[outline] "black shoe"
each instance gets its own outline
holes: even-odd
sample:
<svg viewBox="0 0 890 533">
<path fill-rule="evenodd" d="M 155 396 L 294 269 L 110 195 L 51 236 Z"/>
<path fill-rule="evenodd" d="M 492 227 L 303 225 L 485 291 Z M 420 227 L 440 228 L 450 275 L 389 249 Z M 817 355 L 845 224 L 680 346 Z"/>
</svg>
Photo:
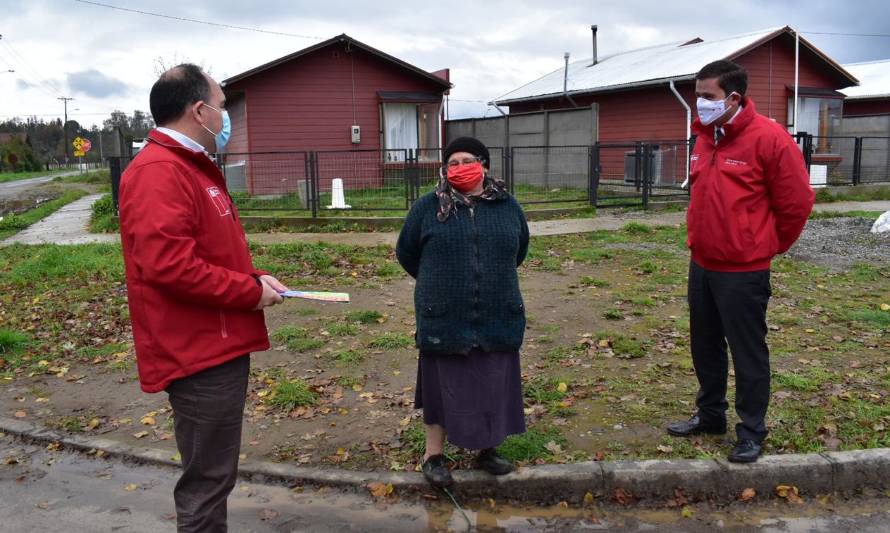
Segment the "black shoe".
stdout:
<svg viewBox="0 0 890 533">
<path fill-rule="evenodd" d="M 499 455 L 493 448 L 481 450 L 475 460 L 475 467 L 485 471 L 493 475 L 505 475 L 515 470 L 514 465 Z"/>
<path fill-rule="evenodd" d="M 425 477 L 431 485 L 438 487 L 450 487 L 453 483 L 453 479 L 446 463 L 446 459 L 444 455 L 438 454 L 429 457 L 422 465 L 422 471 Z"/>
<path fill-rule="evenodd" d="M 758 458 L 762 453 L 762 446 L 754 441 L 749 439 L 743 439 L 738 441 L 733 449 L 728 456 L 728 460 L 731 462 L 740 463 L 751 463 L 756 462 Z"/>
<path fill-rule="evenodd" d="M 726 434 L 727 428 L 725 420 L 718 423 L 703 423 L 699 415 L 695 415 L 687 421 L 676 422 L 669 424 L 666 429 L 670 435 L 684 437 L 703 433 L 710 434 Z"/>
</svg>

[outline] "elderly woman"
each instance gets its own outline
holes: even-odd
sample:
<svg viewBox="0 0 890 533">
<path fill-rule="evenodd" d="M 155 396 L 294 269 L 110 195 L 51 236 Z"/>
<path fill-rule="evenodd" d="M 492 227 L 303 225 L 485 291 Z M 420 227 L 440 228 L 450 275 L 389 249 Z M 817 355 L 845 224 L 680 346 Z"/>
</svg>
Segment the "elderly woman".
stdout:
<svg viewBox="0 0 890 533">
<path fill-rule="evenodd" d="M 525 432 L 519 353 L 526 323 L 517 270 L 527 254 L 529 233 L 523 209 L 505 189 L 504 182 L 489 175 L 489 150 L 475 138 L 459 137 L 444 149 L 443 164 L 437 189 L 419 199 L 409 213 L 398 240 L 396 254 L 403 268 L 415 279 L 416 344 L 420 351 L 415 401 L 415 408 L 422 408 L 426 432 L 426 447 L 422 470 L 429 483 L 445 488 L 453 483 L 443 452 L 445 438 L 460 448 L 479 450 L 474 466 L 495 475 L 507 474 L 515 468 L 494 450 L 509 435 Z"/>
</svg>

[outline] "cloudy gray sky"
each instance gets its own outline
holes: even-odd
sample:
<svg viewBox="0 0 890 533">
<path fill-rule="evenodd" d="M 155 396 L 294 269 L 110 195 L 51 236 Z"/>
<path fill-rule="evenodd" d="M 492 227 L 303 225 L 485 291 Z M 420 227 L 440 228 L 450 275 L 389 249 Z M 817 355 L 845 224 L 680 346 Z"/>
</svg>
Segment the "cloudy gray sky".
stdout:
<svg viewBox="0 0 890 533">
<path fill-rule="evenodd" d="M 727 2 L 632 0 L 471 1 L 415 2 L 380 0 L 373 2 L 270 0 L 266 1 L 96 0 L 105 4 L 181 17 L 299 35 L 304 37 L 283 36 L 211 26 L 115 10 L 72 0 L 0 0 L 0 117 L 37 115 L 49 119 L 62 114 L 61 95 L 76 98 L 69 105 L 69 116 L 87 125 L 100 121 L 114 109 L 148 111 L 148 92 L 156 76 L 158 59 L 167 64 L 189 60 L 205 66 L 219 80 L 344 32 L 370 45 L 427 70 L 452 68 L 452 117 L 485 112 L 483 103 L 560 67 L 567 50 L 575 58 L 590 57 L 590 24 L 599 25 L 599 50 L 603 55 L 635 48 L 696 37 L 707 39 L 785 25 L 799 28 L 808 39 L 841 63 L 890 58 L 890 37 L 822 35 L 816 33 L 890 34 L 890 2 L 879 0 L 844 2 L 821 0 L 755 0 Z"/>
</svg>

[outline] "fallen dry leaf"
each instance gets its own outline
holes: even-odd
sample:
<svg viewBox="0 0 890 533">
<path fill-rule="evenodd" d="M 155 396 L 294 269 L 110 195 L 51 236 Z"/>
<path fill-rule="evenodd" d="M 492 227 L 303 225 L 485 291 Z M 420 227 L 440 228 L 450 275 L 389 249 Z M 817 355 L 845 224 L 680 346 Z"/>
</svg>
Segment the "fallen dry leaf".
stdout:
<svg viewBox="0 0 890 533">
<path fill-rule="evenodd" d="M 149 433 L 146 431 L 143 431 L 133 434 L 133 437 L 140 439 L 145 437 L 148 436 Z"/>
<path fill-rule="evenodd" d="M 96 429 L 100 424 L 101 423 L 99 419 L 98 418 L 94 418 L 90 420 L 90 421 L 86 426 L 87 429 L 90 430 Z"/>
<path fill-rule="evenodd" d="M 367 487 L 373 497 L 380 498 L 385 497 L 393 493 L 394 489 L 393 484 L 384 484 L 379 482 L 370 483 Z"/>
<path fill-rule="evenodd" d="M 657 448 L 657 450 L 663 453 L 668 454 L 672 453 L 675 449 L 671 446 L 667 445 L 659 445 L 655 448 Z"/>
<path fill-rule="evenodd" d="M 128 492 L 136 491 L 139 487 L 139 485 L 135 483 L 129 483 L 124 486 L 124 490 Z"/>
<path fill-rule="evenodd" d="M 25 418 L 27 417 L 27 413 L 24 411 L 16 411 L 14 414 L 15 418 Z"/>
<path fill-rule="evenodd" d="M 44 501 L 37 504 L 36 507 L 41 509 L 43 510 L 47 510 L 49 507 L 49 502 L 45 501 Z"/>
<path fill-rule="evenodd" d="M 745 488 L 741 493 L 737 499 L 742 502 L 747 502 L 751 500 L 756 496 L 756 492 L 754 488 Z"/>
<path fill-rule="evenodd" d="M 621 505 L 626 505 L 630 503 L 634 500 L 633 494 L 620 487 L 616 488 L 613 494 L 613 498 L 615 502 Z"/>
<path fill-rule="evenodd" d="M 778 497 L 785 499 L 791 503 L 802 503 L 803 501 L 799 494 L 799 490 L 796 486 L 790 485 L 778 485 L 775 490 Z"/>
<path fill-rule="evenodd" d="M 152 416 L 146 416 L 141 419 L 141 424 L 146 425 L 153 426 L 157 424 L 156 419 Z"/>
<path fill-rule="evenodd" d="M 555 455 L 561 454 L 563 451 L 560 445 L 554 441 L 550 441 L 543 446 L 543 447 L 551 453 Z"/>
</svg>

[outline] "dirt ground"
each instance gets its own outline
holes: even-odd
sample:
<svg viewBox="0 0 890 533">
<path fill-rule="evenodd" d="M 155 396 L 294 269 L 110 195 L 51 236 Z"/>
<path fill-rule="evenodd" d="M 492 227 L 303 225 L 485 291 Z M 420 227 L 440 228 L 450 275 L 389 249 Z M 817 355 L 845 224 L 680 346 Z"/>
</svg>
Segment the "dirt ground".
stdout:
<svg viewBox="0 0 890 533">
<path fill-rule="evenodd" d="M 637 225 L 618 231 L 534 239 L 529 258 L 521 270 L 521 285 L 529 316 L 522 361 L 529 433 L 512 443 L 508 454 L 524 463 L 650 457 L 705 457 L 725 454 L 732 435 L 685 440 L 666 437 L 663 425 L 693 413 L 696 384 L 689 354 L 685 280 L 688 263 L 683 227 L 654 229 Z M 354 469 L 414 469 L 422 449 L 422 426 L 413 405 L 417 355 L 410 342 L 414 329 L 412 279 L 400 274 L 382 278 L 348 270 L 342 277 L 315 282 L 313 289 L 350 292 L 352 301 L 349 305 L 292 300 L 267 311 L 267 324 L 274 340 L 272 350 L 253 355 L 242 447 L 244 457 L 302 464 L 328 464 Z M 811 223 L 800 245 L 774 266 L 769 339 L 773 350 L 774 386 L 768 453 L 802 452 L 890 445 L 890 368 L 886 355 L 890 349 L 889 323 L 879 304 L 890 303 L 890 265 L 882 253 L 883 241 L 862 240 L 850 230 L 864 224 L 833 219 Z M 39 421 L 51 426 L 166 449 L 176 456 L 171 413 L 165 394 L 148 395 L 138 391 L 131 343 L 125 333 L 114 343 L 59 368 L 17 373 L 0 382 L 0 414 Z M 275 400 L 283 382 L 297 379 L 307 384 L 316 398 L 313 405 L 281 407 Z M 283 273 L 284 282 L 303 289 L 298 273 Z M 861 253 L 850 257 L 843 240 L 854 241 Z M 453 449 L 450 454 L 462 465 L 469 457 Z M 812 253 L 822 245 L 838 251 L 831 254 Z"/>
</svg>

